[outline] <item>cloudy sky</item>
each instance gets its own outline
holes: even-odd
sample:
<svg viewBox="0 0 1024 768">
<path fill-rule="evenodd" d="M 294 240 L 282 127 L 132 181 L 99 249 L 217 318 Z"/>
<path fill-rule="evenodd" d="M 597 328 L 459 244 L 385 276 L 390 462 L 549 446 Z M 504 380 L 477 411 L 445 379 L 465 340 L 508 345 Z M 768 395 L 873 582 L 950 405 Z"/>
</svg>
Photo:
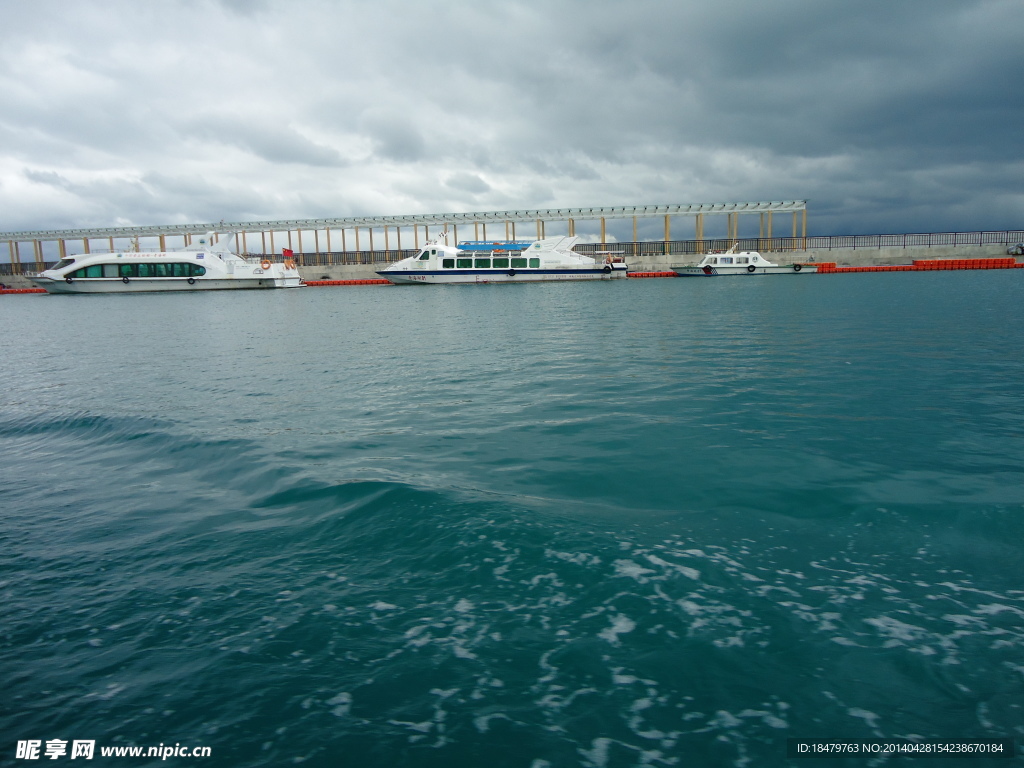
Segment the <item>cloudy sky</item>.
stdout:
<svg viewBox="0 0 1024 768">
<path fill-rule="evenodd" d="M 1020 0 L 398 0 L 123 0 L 0 0 L 0 231 L 51 228 L 584 206 L 808 199 L 810 234 L 826 234 L 1024 228 L 1024 2 Z"/>
</svg>

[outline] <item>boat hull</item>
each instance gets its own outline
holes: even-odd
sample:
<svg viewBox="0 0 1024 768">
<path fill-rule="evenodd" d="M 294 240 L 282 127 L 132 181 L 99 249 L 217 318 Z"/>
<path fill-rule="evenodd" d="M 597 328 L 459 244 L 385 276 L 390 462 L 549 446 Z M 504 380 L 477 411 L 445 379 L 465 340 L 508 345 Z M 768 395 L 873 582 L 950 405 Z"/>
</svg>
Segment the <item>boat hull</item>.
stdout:
<svg viewBox="0 0 1024 768">
<path fill-rule="evenodd" d="M 260 289 L 301 287 L 303 284 L 298 276 L 279 278 L 243 278 L 195 277 L 192 284 L 184 278 L 132 278 L 126 283 L 122 278 L 81 278 L 70 281 L 39 277 L 30 278 L 34 285 L 54 294 L 123 293 L 184 291 Z"/>
<path fill-rule="evenodd" d="M 596 269 L 556 269 L 476 270 L 407 270 L 397 271 L 381 270 L 377 274 L 395 284 L 455 284 L 510 283 L 594 280 L 609 280 L 627 277 L 627 270 L 623 267 L 617 266 L 606 271 L 603 267 Z"/>
<path fill-rule="evenodd" d="M 818 268 L 814 265 L 798 265 L 786 265 L 758 266 L 751 269 L 750 265 L 714 266 L 674 267 L 673 271 L 679 276 L 686 277 L 697 277 L 735 275 L 789 274 L 814 274 Z"/>
</svg>

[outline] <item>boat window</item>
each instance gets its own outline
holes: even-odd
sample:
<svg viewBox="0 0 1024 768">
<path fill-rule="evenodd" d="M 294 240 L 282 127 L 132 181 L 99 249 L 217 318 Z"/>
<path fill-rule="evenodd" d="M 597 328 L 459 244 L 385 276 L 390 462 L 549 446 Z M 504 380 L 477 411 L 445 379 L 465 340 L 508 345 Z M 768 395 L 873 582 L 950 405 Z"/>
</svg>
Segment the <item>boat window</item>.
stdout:
<svg viewBox="0 0 1024 768">
<path fill-rule="evenodd" d="M 137 266 L 138 271 L 138 275 L 140 278 L 149 277 L 153 277 L 154 273 L 153 264 L 149 263 L 139 263 Z"/>
<path fill-rule="evenodd" d="M 430 252 L 431 257 L 432 256 L 436 256 L 437 254 L 437 253 L 436 249 L 432 249 Z"/>
<path fill-rule="evenodd" d="M 491 266 L 491 260 L 488 258 L 476 258 L 475 261 L 474 267 L 478 269 L 484 268 L 488 270 Z"/>
<path fill-rule="evenodd" d="M 459 258 L 455 261 L 457 262 L 457 267 L 461 269 L 466 268 L 472 268 L 472 258 Z"/>
<path fill-rule="evenodd" d="M 707 260 L 708 264 L 712 265 L 717 264 L 717 257 L 712 257 Z"/>
<path fill-rule="evenodd" d="M 526 268 L 528 262 L 527 258 L 511 258 L 511 268 Z"/>
<path fill-rule="evenodd" d="M 113 278 L 118 277 L 116 264 L 102 264 L 103 276 L 107 278 Z"/>
<path fill-rule="evenodd" d="M 749 261 L 748 257 L 737 257 L 736 262 L 738 264 L 747 264 Z"/>
<path fill-rule="evenodd" d="M 203 276 L 206 271 L 205 267 L 201 265 L 190 264 L 192 276 Z"/>
<path fill-rule="evenodd" d="M 529 268 L 540 268 L 540 258 L 529 258 Z"/>
<path fill-rule="evenodd" d="M 134 268 L 138 265 L 132 264 L 126 264 L 122 263 L 117 265 L 118 269 L 118 277 L 133 277 L 137 276 L 137 270 Z"/>
<path fill-rule="evenodd" d="M 720 263 L 723 264 L 732 264 L 733 262 L 733 258 L 731 257 L 721 257 Z"/>
<path fill-rule="evenodd" d="M 58 261 L 58 263 L 53 266 L 52 269 L 57 270 L 62 269 L 74 263 L 75 259 L 71 258 L 65 258 Z"/>
<path fill-rule="evenodd" d="M 428 260 L 429 258 L 429 254 L 427 251 L 423 251 L 418 258 L 420 260 Z"/>
<path fill-rule="evenodd" d="M 509 258 L 494 258 L 492 262 L 493 268 L 500 269 L 507 269 L 509 266 Z"/>
<path fill-rule="evenodd" d="M 443 258 L 442 261 L 442 267 L 446 269 L 451 269 L 455 267 L 455 259 L 451 258 Z"/>
<path fill-rule="evenodd" d="M 69 276 L 73 278 L 95 278 L 103 276 L 103 265 L 96 264 L 88 267 L 84 267 L 74 271 Z"/>
<path fill-rule="evenodd" d="M 168 270 L 170 265 L 163 263 L 158 263 L 153 265 L 154 271 L 154 275 L 157 277 L 165 277 L 172 276 L 172 270 Z"/>
</svg>

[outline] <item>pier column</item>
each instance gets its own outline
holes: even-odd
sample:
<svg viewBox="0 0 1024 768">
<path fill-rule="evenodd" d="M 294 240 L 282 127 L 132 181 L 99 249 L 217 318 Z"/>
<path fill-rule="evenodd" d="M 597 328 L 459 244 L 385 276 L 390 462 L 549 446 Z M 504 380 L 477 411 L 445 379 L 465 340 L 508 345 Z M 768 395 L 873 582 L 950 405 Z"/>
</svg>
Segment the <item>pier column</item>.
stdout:
<svg viewBox="0 0 1024 768">
<path fill-rule="evenodd" d="M 450 244 L 457 247 L 458 243 L 457 224 L 452 224 L 452 241 Z"/>
<path fill-rule="evenodd" d="M 109 242 L 109 249 L 112 253 L 115 249 L 114 242 L 114 238 L 112 236 L 108 238 Z M 795 227 L 795 218 L 794 220 L 794 229 Z"/>
<path fill-rule="evenodd" d="M 605 217 L 600 217 L 600 239 L 601 243 L 606 243 L 606 222 Z"/>
<path fill-rule="evenodd" d="M 325 232 L 326 230 L 326 238 L 327 252 L 329 255 L 332 251 L 331 240 L 331 234 L 330 227 L 326 227 Z"/>
<path fill-rule="evenodd" d="M 738 238 L 738 212 L 727 213 L 727 228 L 728 232 L 727 236 L 730 241 L 730 246 L 733 245 Z"/>
<path fill-rule="evenodd" d="M 373 227 L 368 227 L 369 237 L 369 249 L 371 253 L 374 249 L 373 232 Z"/>
<path fill-rule="evenodd" d="M 159 248 L 161 252 L 165 252 L 166 248 L 165 235 L 161 234 L 159 237 Z M 244 238 L 244 232 L 243 235 Z"/>
<path fill-rule="evenodd" d="M 302 239 L 302 230 L 300 228 L 297 232 L 298 248 L 299 255 L 303 252 Z M 291 241 L 289 236 L 289 249 L 291 249 Z M 289 234 L 290 237 L 290 231 Z"/>
<path fill-rule="evenodd" d="M 355 249 L 357 253 L 361 250 L 360 246 L 359 227 L 354 227 L 355 240 L 356 242 Z"/>
<path fill-rule="evenodd" d="M 276 251 L 274 241 L 274 232 L 272 229 L 270 232 L 270 255 L 274 255 Z"/>
<path fill-rule="evenodd" d="M 62 239 L 58 239 L 58 250 L 59 256 L 61 260 L 65 259 L 67 255 L 66 246 L 66 242 Z"/>
<path fill-rule="evenodd" d="M 803 249 L 806 250 L 807 226 L 807 213 L 806 208 L 802 210 L 802 227 Z"/>
<path fill-rule="evenodd" d="M 12 274 L 16 275 L 20 275 L 20 258 L 18 250 L 18 245 L 14 240 L 8 241 L 9 243 L 10 260 L 12 265 Z"/>
<path fill-rule="evenodd" d="M 766 215 L 766 236 L 770 241 L 773 237 L 773 211 L 768 211 Z"/>
<path fill-rule="evenodd" d="M 671 238 L 670 223 L 670 216 L 665 214 L 664 219 L 664 254 L 668 254 L 670 249 L 669 242 Z"/>
<path fill-rule="evenodd" d="M 485 241 L 487 240 L 487 227 L 486 222 L 482 222 L 481 227 L 482 225 L 482 240 Z"/>
<path fill-rule="evenodd" d="M 479 229 L 479 224 L 478 222 L 474 222 L 474 240 L 478 241 L 480 240 Z"/>
<path fill-rule="evenodd" d="M 568 224 L 569 236 L 575 236 L 575 223 L 573 219 L 569 217 Z"/>
<path fill-rule="evenodd" d="M 83 238 L 83 245 L 85 255 L 90 253 L 90 242 L 88 238 Z"/>
<path fill-rule="evenodd" d="M 342 252 L 347 254 L 346 231 L 343 227 L 341 234 L 342 234 Z"/>
<path fill-rule="evenodd" d="M 34 252 L 36 268 L 37 271 L 42 271 L 44 267 L 43 255 L 42 242 L 38 240 L 34 240 L 33 243 Z"/>
<path fill-rule="evenodd" d="M 703 243 L 704 237 L 704 217 L 703 213 L 697 213 L 695 219 L 695 238 L 698 242 L 698 253 L 704 253 L 704 247 Z"/>
<path fill-rule="evenodd" d="M 262 252 L 265 256 L 267 252 L 266 232 L 261 230 L 262 244 Z"/>
<path fill-rule="evenodd" d="M 315 228 L 314 233 L 314 243 L 316 255 L 315 256 L 315 264 L 320 265 L 321 263 L 319 240 L 319 230 Z"/>
<path fill-rule="evenodd" d="M 637 242 L 638 234 L 638 221 L 637 216 L 632 216 L 632 231 L 633 235 L 632 239 L 635 244 Z"/>
<path fill-rule="evenodd" d="M 385 250 L 386 252 L 390 251 L 389 236 L 389 227 L 385 224 L 384 228 Z"/>
</svg>

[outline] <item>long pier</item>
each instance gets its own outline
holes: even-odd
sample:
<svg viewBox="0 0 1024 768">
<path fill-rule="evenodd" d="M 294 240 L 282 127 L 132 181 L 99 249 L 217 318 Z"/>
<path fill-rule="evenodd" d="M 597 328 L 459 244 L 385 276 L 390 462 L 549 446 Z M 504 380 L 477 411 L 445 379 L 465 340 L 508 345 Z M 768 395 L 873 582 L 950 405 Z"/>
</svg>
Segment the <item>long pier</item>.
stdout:
<svg viewBox="0 0 1024 768">
<path fill-rule="evenodd" d="M 726 216 L 727 238 L 739 238 L 739 216 L 758 215 L 759 237 L 773 238 L 774 214 L 792 214 L 792 238 L 807 235 L 807 204 L 805 200 L 506 210 L 502 211 L 233 222 L 19 231 L 0 233 L 0 242 L 8 242 L 8 271 L 0 261 L 0 274 L 21 274 L 25 271 L 42 271 L 46 264 L 76 253 L 91 253 L 101 250 L 170 250 L 189 245 L 193 236 L 209 232 L 234 233 L 237 252 L 275 256 L 287 249 L 300 254 L 315 254 L 331 263 L 349 263 L 350 254 L 355 254 L 355 263 L 396 260 L 430 239 L 432 226 L 435 235 L 447 228 L 457 240 L 461 226 L 466 240 L 471 226 L 474 240 L 500 239 L 511 240 L 521 237 L 545 238 L 548 224 L 563 223 L 571 236 L 576 234 L 577 221 L 599 221 L 599 241 L 607 240 L 607 223 L 611 220 L 632 219 L 633 241 L 638 241 L 638 222 L 642 219 L 663 219 L 663 243 L 671 243 L 674 218 L 692 217 L 695 240 L 704 240 L 705 216 Z"/>
</svg>

